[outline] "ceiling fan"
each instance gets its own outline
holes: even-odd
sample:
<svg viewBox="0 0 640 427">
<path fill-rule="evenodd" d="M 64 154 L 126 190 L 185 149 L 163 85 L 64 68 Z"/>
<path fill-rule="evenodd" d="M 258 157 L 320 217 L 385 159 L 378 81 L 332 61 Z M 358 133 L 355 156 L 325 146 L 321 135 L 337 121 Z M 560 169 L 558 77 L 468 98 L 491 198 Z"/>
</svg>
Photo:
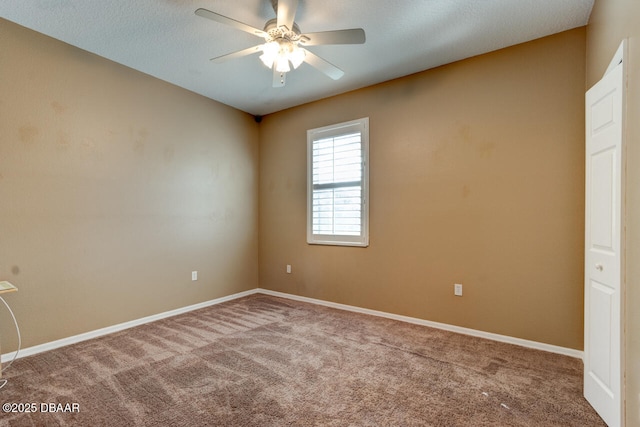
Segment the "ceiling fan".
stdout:
<svg viewBox="0 0 640 427">
<path fill-rule="evenodd" d="M 264 39 L 265 43 L 235 52 L 212 58 L 212 62 L 219 62 L 261 52 L 260 59 L 269 68 L 273 69 L 273 87 L 281 87 L 285 85 L 285 74 L 291 70 L 290 63 L 295 70 L 303 61 L 310 64 L 334 80 L 341 78 L 345 73 L 339 68 L 304 48 L 305 46 L 340 44 L 363 44 L 365 40 L 365 32 L 362 28 L 328 31 L 302 34 L 298 26 L 294 21 L 299 0 L 272 0 L 272 4 L 276 13 L 277 17 L 266 22 L 263 30 L 251 26 L 233 19 L 199 7 L 195 12 L 196 15 L 233 27 Z"/>
</svg>

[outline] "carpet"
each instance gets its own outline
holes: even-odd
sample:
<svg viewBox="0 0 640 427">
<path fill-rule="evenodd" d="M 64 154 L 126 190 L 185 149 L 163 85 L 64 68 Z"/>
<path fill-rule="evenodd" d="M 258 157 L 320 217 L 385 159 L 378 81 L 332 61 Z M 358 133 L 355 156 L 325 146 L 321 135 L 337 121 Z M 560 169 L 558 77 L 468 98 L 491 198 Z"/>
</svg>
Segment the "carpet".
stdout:
<svg viewBox="0 0 640 427">
<path fill-rule="evenodd" d="M 0 413 L 0 426 L 11 426 L 427 426 L 605 426 L 582 396 L 582 361 L 573 358 L 406 323 L 257 294 L 18 360 L 4 373 L 9 382 L 0 392 L 0 403 L 34 403 L 36 411 Z"/>
</svg>

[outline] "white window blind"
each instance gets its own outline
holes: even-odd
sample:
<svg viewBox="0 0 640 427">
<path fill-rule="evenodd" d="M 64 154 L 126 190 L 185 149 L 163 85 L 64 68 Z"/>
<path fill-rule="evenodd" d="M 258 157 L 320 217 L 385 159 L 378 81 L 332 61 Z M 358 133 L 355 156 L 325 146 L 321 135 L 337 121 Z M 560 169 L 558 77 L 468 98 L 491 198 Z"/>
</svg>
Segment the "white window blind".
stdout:
<svg viewBox="0 0 640 427">
<path fill-rule="evenodd" d="M 309 175 L 308 202 L 308 243 L 362 246 L 368 246 L 367 171 L 368 143 L 368 118 L 308 131 L 308 155 L 309 159 L 308 170 Z"/>
</svg>

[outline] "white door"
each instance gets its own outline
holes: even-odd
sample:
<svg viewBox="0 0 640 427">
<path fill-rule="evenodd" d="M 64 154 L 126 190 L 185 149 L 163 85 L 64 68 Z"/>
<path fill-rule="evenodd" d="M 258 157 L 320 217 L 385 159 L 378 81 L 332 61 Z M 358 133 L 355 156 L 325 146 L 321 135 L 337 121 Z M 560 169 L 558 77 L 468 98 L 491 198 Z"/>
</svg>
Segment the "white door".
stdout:
<svg viewBox="0 0 640 427">
<path fill-rule="evenodd" d="M 621 426 L 623 405 L 622 354 L 623 311 L 621 287 L 623 210 L 622 205 L 622 185 L 624 77 L 624 65 L 622 58 L 613 63 L 604 78 L 586 93 L 586 194 L 585 269 L 585 337 L 584 360 L 584 396 L 610 427 Z M 621 44 L 620 55 L 624 51 Z"/>
</svg>

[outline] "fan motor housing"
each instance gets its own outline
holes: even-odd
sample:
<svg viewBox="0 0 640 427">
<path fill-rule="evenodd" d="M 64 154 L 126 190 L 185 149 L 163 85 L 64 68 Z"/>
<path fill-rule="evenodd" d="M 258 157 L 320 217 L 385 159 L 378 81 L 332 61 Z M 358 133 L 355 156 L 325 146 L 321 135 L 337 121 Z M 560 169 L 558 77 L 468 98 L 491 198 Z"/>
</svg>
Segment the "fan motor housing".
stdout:
<svg viewBox="0 0 640 427">
<path fill-rule="evenodd" d="M 301 37 L 301 32 L 297 24 L 294 21 L 292 30 L 287 29 L 285 26 L 278 27 L 276 18 L 267 21 L 264 27 L 264 32 L 268 34 L 268 39 L 266 39 L 267 42 L 276 41 L 279 39 L 283 39 L 294 42 L 299 41 Z"/>
</svg>

